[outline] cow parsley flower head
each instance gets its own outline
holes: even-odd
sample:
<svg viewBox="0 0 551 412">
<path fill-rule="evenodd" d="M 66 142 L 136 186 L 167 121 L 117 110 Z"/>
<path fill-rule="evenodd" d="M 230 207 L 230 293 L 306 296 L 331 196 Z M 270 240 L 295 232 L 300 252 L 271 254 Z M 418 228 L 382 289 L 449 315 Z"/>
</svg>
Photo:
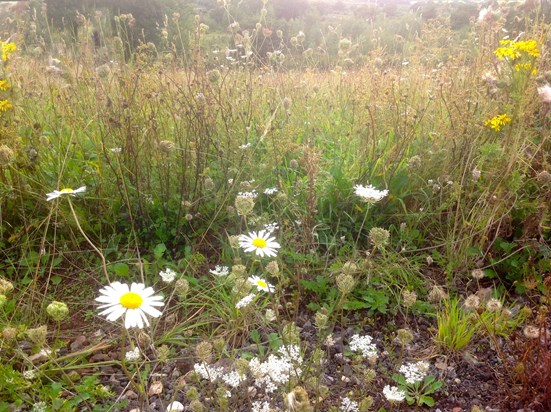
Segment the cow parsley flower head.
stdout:
<svg viewBox="0 0 551 412">
<path fill-rule="evenodd" d="M 397 388 L 397 387 L 386 385 L 383 389 L 383 394 L 387 400 L 388 400 L 392 402 L 402 402 L 405 398 L 406 395 L 405 392 Z"/>
<path fill-rule="evenodd" d="M 370 185 L 366 186 L 359 185 L 355 185 L 354 187 L 356 195 L 360 197 L 364 202 L 371 203 L 375 203 L 379 201 L 388 195 L 388 190 L 379 190 Z"/>
<path fill-rule="evenodd" d="M 215 269 L 208 271 L 212 274 L 219 277 L 223 277 L 228 275 L 229 273 L 229 267 L 227 266 L 216 265 L 215 268 Z"/>
<path fill-rule="evenodd" d="M 254 294 L 249 294 L 240 300 L 235 306 L 237 309 L 241 309 L 247 307 L 254 299 L 256 295 Z"/>
<path fill-rule="evenodd" d="M 414 384 L 422 381 L 426 375 L 429 367 L 429 363 L 425 361 L 420 361 L 415 363 L 410 363 L 400 366 L 399 372 L 403 374 L 407 383 L 410 384 Z"/>
<path fill-rule="evenodd" d="M 356 334 L 352 336 L 349 346 L 351 350 L 357 352 L 361 352 L 362 356 L 369 358 L 377 357 L 377 350 L 376 346 L 372 341 L 372 337 L 368 335 L 362 336 Z"/>
<path fill-rule="evenodd" d="M 165 283 L 170 283 L 174 281 L 177 275 L 176 272 L 169 268 L 168 268 L 158 274 L 160 275 L 160 276 Z"/>
<path fill-rule="evenodd" d="M 140 351 L 138 347 L 135 347 L 133 350 L 129 351 L 126 352 L 125 356 L 125 360 L 129 362 L 135 362 L 141 359 L 141 355 Z"/>
<path fill-rule="evenodd" d="M 347 397 L 344 397 L 341 402 L 340 409 L 341 412 L 359 412 L 359 407 L 358 403 L 353 401 Z"/>
</svg>

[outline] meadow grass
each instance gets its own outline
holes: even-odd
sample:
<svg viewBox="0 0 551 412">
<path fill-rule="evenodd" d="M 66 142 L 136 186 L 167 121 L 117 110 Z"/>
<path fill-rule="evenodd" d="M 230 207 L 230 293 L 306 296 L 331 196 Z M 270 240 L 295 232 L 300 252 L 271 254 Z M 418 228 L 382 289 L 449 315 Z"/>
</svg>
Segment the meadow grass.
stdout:
<svg viewBox="0 0 551 412">
<path fill-rule="evenodd" d="M 341 38 L 329 71 L 315 65 L 316 54 L 289 53 L 289 68 L 276 51 L 270 58 L 215 65 L 204 43 L 211 40 L 199 19 L 187 52 L 144 43 L 127 56 L 121 17 L 114 33 L 100 30 L 105 46 L 97 50 L 89 40 L 90 27 L 101 29 L 103 20 L 85 20 L 70 47 L 51 34 L 60 61 L 23 45 L 2 61 L 2 76 L 11 86 L 0 94 L 12 107 L 0 112 L 0 246 L 0 325 L 2 332 L 0 410 L 183 410 L 268 410 L 328 411 L 409 410 L 405 404 L 429 407 L 448 404 L 439 394 L 446 377 L 435 365 L 419 366 L 414 379 L 394 373 L 409 360 L 449 357 L 459 363 L 471 345 L 491 350 L 510 371 L 500 384 L 534 388 L 523 392 L 519 402 L 551 402 L 545 371 L 535 377 L 524 372 L 527 354 L 518 348 L 518 339 L 534 339 L 527 347 L 549 364 L 547 313 L 549 294 L 549 104 L 542 91 L 549 80 L 548 26 L 535 20 L 515 42 L 498 43 L 503 20 L 474 24 L 461 37 L 442 21 L 425 22 L 416 41 L 407 41 L 392 55 L 377 47 L 354 62 L 356 48 Z M 96 299 L 122 312 L 98 312 Z M 14 44 L 26 37 L 21 33 L 12 36 Z M 539 332 L 520 334 L 522 326 Z M 61 189 L 86 187 L 79 193 Z M 375 197 L 365 196 L 369 184 Z"/>
</svg>

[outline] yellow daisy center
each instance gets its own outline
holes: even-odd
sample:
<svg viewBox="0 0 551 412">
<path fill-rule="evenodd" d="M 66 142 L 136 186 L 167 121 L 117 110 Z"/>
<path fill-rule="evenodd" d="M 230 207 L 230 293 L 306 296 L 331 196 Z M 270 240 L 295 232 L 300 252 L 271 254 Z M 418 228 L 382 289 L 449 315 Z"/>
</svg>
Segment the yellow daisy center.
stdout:
<svg viewBox="0 0 551 412">
<path fill-rule="evenodd" d="M 138 308 L 142 305 L 143 299 L 139 294 L 132 292 L 128 292 L 126 293 L 120 297 L 120 304 L 124 307 L 128 309 L 133 309 Z"/>
<path fill-rule="evenodd" d="M 73 192 L 73 189 L 69 188 L 65 188 L 61 190 L 60 193 L 69 193 Z"/>
<path fill-rule="evenodd" d="M 262 288 L 267 288 L 267 283 L 265 281 L 261 280 L 257 280 L 256 284 Z"/>
<path fill-rule="evenodd" d="M 264 239 L 260 238 L 255 238 L 252 242 L 253 245 L 258 248 L 264 248 L 267 246 L 267 242 Z"/>
</svg>

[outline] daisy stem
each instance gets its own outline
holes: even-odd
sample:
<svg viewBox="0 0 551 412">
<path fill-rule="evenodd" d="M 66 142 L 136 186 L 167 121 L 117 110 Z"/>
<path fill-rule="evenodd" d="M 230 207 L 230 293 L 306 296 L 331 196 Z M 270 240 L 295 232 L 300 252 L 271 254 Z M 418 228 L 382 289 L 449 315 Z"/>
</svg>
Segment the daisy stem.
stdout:
<svg viewBox="0 0 551 412">
<path fill-rule="evenodd" d="M 93 243 L 88 237 L 80 225 L 79 220 L 74 209 L 70 198 L 68 198 L 69 205 L 77 226 L 80 232 L 88 243 L 97 253 L 100 257 L 102 261 L 102 267 L 104 275 L 107 281 L 111 284 L 107 270 L 106 260 L 103 254 Z"/>
</svg>

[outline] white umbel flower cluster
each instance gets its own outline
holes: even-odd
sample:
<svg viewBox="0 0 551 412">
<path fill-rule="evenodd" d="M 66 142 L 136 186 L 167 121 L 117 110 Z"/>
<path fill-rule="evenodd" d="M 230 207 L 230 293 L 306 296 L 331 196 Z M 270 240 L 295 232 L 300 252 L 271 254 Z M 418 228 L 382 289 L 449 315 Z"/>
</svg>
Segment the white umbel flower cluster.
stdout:
<svg viewBox="0 0 551 412">
<path fill-rule="evenodd" d="M 389 190 L 379 190 L 374 187 L 370 185 L 366 186 L 359 185 L 355 185 L 354 187 L 356 195 L 360 197 L 364 202 L 371 203 L 375 203 L 379 201 L 389 194 Z"/>
<path fill-rule="evenodd" d="M 237 388 L 242 382 L 246 380 L 246 376 L 241 374 L 236 371 L 232 371 L 222 376 L 222 381 L 227 385 L 233 388 Z"/>
<path fill-rule="evenodd" d="M 129 362 L 132 362 L 139 361 L 141 357 L 141 355 L 140 351 L 138 347 L 135 347 L 133 350 L 129 351 L 126 352 L 125 356 L 125 360 Z"/>
<path fill-rule="evenodd" d="M 406 395 L 405 392 L 397 388 L 397 387 L 386 385 L 383 389 L 383 394 L 387 400 L 388 400 L 392 402 L 402 402 L 405 398 Z"/>
<path fill-rule="evenodd" d="M 165 283 L 170 283 L 174 281 L 177 275 L 175 271 L 169 268 L 168 268 L 163 271 L 160 271 L 159 275 Z"/>
<path fill-rule="evenodd" d="M 265 401 L 256 401 L 252 403 L 252 407 L 251 412 L 270 412 L 270 406 L 269 402 Z"/>
<path fill-rule="evenodd" d="M 403 374 L 408 384 L 414 384 L 423 380 L 427 373 L 429 368 L 429 363 L 425 361 L 418 361 L 420 362 L 404 364 L 400 367 L 399 372 Z"/>
<path fill-rule="evenodd" d="M 256 295 L 254 294 L 250 294 L 246 296 L 239 301 L 237 303 L 235 306 L 237 309 L 241 309 L 247 307 L 254 299 Z"/>
<path fill-rule="evenodd" d="M 222 378 L 224 372 L 224 368 L 220 367 L 211 366 L 204 362 L 194 364 L 194 371 L 205 380 L 209 380 L 213 383 Z"/>
<path fill-rule="evenodd" d="M 289 345 L 280 347 L 277 355 L 270 355 L 265 362 L 260 362 L 258 358 L 254 358 L 250 361 L 249 366 L 252 375 L 255 379 L 255 386 L 265 388 L 266 393 L 272 393 L 276 391 L 278 387 L 287 384 L 291 375 L 299 377 L 302 373 L 300 366 L 303 361 L 298 345 Z"/>
<path fill-rule="evenodd" d="M 359 412 L 359 406 L 358 404 L 347 397 L 344 397 L 341 402 L 340 409 L 341 412 Z"/>
<path fill-rule="evenodd" d="M 351 350 L 357 352 L 361 352 L 362 356 L 369 358 L 377 358 L 377 350 L 376 346 L 372 341 L 372 337 L 368 335 L 362 336 L 356 334 L 352 336 L 349 346 Z"/>
</svg>

